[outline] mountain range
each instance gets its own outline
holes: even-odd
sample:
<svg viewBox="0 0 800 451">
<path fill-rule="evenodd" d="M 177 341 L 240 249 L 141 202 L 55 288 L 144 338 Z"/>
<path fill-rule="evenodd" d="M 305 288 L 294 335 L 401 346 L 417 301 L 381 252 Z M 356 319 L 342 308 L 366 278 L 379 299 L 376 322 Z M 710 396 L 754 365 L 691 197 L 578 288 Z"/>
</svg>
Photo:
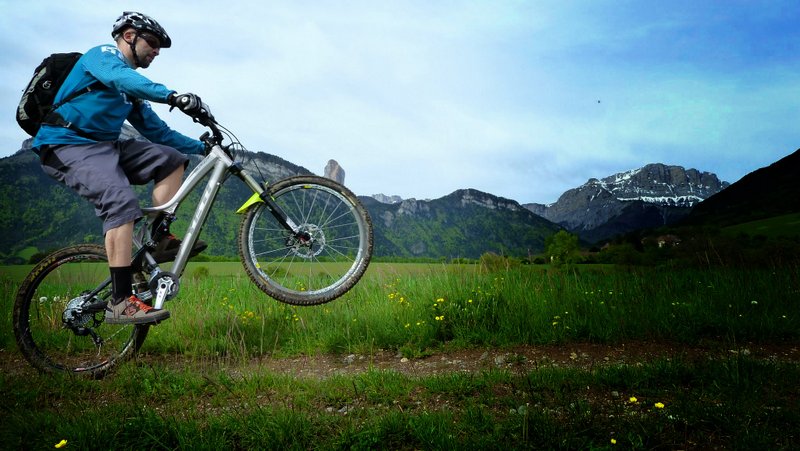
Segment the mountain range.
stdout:
<svg viewBox="0 0 800 451">
<path fill-rule="evenodd" d="M 486 252 L 519 256 L 526 256 L 541 252 L 546 238 L 562 228 L 536 215 L 515 202 L 475 190 L 465 189 L 436 200 L 397 199 L 396 203 L 383 203 L 370 196 L 358 196 L 374 220 L 375 256 L 442 258 L 476 258 Z M 0 158 L 0 261 L 19 263 L 30 250 L 44 251 L 75 243 L 101 242 L 100 223 L 89 204 L 45 175 L 39 166 L 37 156 L 24 147 L 9 158 Z M 202 232 L 203 239 L 210 244 L 206 254 L 232 256 L 237 254 L 236 241 L 240 217 L 232 213 L 250 196 L 249 188 L 232 176 L 220 189 L 214 208 Z M 266 180 L 275 180 L 293 175 L 312 173 L 307 169 L 266 153 L 238 152 L 237 158 L 251 173 Z M 180 220 L 196 206 L 200 193 L 192 193 L 181 207 L 172 231 L 179 235 L 185 230 L 185 221 Z M 328 161 L 326 172 L 343 177 L 344 172 L 335 161 Z M 149 192 L 144 186 L 138 191 L 143 203 L 148 204 Z M 200 161 L 200 156 L 191 156 L 190 169 Z"/>
<path fill-rule="evenodd" d="M 686 216 L 695 205 L 727 188 L 730 183 L 719 180 L 716 174 L 657 163 L 647 165 L 641 168 L 618 173 L 601 179 L 591 178 L 584 184 L 563 193 L 555 203 L 549 205 L 535 204 L 525 204 L 526 208 L 543 217 L 560 225 L 586 242 L 594 243 L 638 229 L 658 227 L 674 223 Z"/>
<path fill-rule="evenodd" d="M 432 200 L 422 200 L 409 199 L 387 203 L 381 202 L 373 197 L 360 197 L 372 217 L 375 236 L 375 247 L 378 254 L 404 257 L 475 258 L 486 252 L 525 257 L 543 251 L 546 238 L 560 230 L 559 226 L 522 207 L 518 202 L 471 189 L 461 189 L 441 198 Z"/>
<path fill-rule="evenodd" d="M 695 205 L 729 187 L 729 182 L 720 181 L 715 174 L 681 167 L 655 163 L 636 169 L 618 173 L 601 179 L 591 178 L 584 184 L 563 193 L 555 203 L 549 205 L 534 203 L 521 204 L 524 208 L 580 237 L 586 243 L 596 243 L 635 230 L 658 227 L 675 223 L 687 215 Z M 377 194 L 371 196 L 382 203 L 394 205 L 405 201 L 400 197 Z"/>
<path fill-rule="evenodd" d="M 556 232 L 565 229 L 580 236 L 585 243 L 592 243 L 644 227 L 656 227 L 692 217 L 689 213 L 722 196 L 726 203 L 753 198 L 750 178 L 792 201 L 785 208 L 797 210 L 797 196 L 791 198 L 784 186 L 796 172 L 799 158 L 796 152 L 778 167 L 787 174 L 784 178 L 759 175 L 759 170 L 730 186 L 710 173 L 661 164 L 654 164 L 599 179 L 591 179 L 583 185 L 567 191 L 553 205 L 525 204 L 472 189 L 458 190 L 439 199 L 419 200 L 380 195 L 359 196 L 374 220 L 375 256 L 445 258 L 476 258 L 486 252 L 525 257 L 542 252 L 545 240 Z M 33 251 L 43 251 L 74 243 L 101 242 L 100 225 L 91 206 L 69 190 L 54 182 L 41 171 L 37 157 L 25 147 L 15 154 L 0 160 L 0 261 L 19 262 Z M 232 213 L 249 197 L 248 189 L 237 178 L 231 178 L 221 189 L 214 209 L 202 233 L 203 239 L 210 243 L 207 255 L 235 255 L 239 216 Z M 237 157 L 245 167 L 267 180 L 274 180 L 296 174 L 309 174 L 309 170 L 272 155 L 243 151 Z M 173 231 L 182 233 L 181 211 L 192 211 L 200 194 L 194 194 L 182 207 Z M 334 161 L 329 161 L 325 172 L 344 179 L 344 170 Z M 149 198 L 147 188 L 141 188 L 141 199 Z M 200 157 L 193 157 L 191 165 L 196 164 Z M 748 182 L 748 186 L 741 189 L 740 182 Z M 773 183 L 779 180 L 783 182 L 779 187 Z M 717 214 L 721 206 L 708 215 Z M 733 210 L 727 213 L 735 218 Z"/>
</svg>

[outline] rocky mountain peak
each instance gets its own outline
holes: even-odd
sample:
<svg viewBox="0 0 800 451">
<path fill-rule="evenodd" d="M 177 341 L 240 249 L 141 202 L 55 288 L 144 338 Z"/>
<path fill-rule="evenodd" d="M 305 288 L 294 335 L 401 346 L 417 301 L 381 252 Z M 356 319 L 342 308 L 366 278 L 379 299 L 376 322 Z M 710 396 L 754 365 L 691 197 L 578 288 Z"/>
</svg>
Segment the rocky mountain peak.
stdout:
<svg viewBox="0 0 800 451">
<path fill-rule="evenodd" d="M 324 169 L 324 176 L 337 182 L 340 184 L 344 185 L 345 177 L 345 171 L 339 164 L 336 160 L 330 159 Z"/>
<path fill-rule="evenodd" d="M 599 180 L 592 178 L 586 184 L 576 189 L 601 189 L 608 192 L 619 201 L 641 200 L 650 204 L 680 206 L 690 207 L 728 186 L 727 182 L 720 181 L 715 174 L 707 172 L 701 172 L 695 169 L 685 169 L 679 166 L 659 164 L 649 164 L 641 168 L 619 173 Z"/>
<path fill-rule="evenodd" d="M 396 195 L 373 194 L 371 197 L 378 201 L 385 204 L 394 204 L 402 202 L 403 198 L 397 195 Z"/>
<path fill-rule="evenodd" d="M 589 241 L 595 241 L 638 228 L 664 225 L 688 213 L 690 208 L 727 187 L 729 183 L 720 181 L 715 174 L 676 166 L 655 163 L 602 178 L 591 178 L 581 186 L 568 190 L 559 197 L 558 201 L 550 205 L 532 204 L 525 205 L 529 210 L 578 234 Z M 633 217 L 648 218 L 646 224 Z M 619 226 L 614 225 L 619 218 Z M 637 209 L 635 215 L 632 209 Z"/>
<path fill-rule="evenodd" d="M 450 196 L 460 197 L 460 202 L 462 206 L 466 206 L 472 204 L 493 210 L 498 209 L 504 209 L 512 211 L 517 211 L 523 207 L 515 201 L 496 196 L 473 189 L 462 189 L 455 192 Z"/>
</svg>

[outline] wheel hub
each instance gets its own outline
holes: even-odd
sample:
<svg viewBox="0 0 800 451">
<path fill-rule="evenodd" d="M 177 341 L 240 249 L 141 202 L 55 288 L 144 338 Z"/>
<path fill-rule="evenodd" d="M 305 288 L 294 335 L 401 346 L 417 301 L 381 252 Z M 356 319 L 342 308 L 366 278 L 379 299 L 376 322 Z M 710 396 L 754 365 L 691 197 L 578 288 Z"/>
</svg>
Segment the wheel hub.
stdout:
<svg viewBox="0 0 800 451">
<path fill-rule="evenodd" d="M 326 238 L 323 230 L 315 224 L 304 223 L 299 228 L 299 233 L 290 238 L 288 245 L 291 249 L 292 253 L 301 258 L 307 259 L 311 259 L 317 256 L 323 252 L 326 246 Z"/>
</svg>

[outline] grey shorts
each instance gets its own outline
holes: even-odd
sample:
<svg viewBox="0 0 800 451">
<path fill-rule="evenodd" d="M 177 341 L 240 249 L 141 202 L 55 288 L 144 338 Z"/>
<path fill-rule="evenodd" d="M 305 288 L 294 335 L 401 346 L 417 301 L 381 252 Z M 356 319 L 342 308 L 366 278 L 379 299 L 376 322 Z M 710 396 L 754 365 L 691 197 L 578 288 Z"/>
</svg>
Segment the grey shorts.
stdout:
<svg viewBox="0 0 800 451">
<path fill-rule="evenodd" d="M 188 157 L 169 146 L 132 140 L 105 142 L 84 145 L 67 145 L 56 147 L 42 153 L 42 168 L 46 174 L 77 192 L 81 196 L 93 204 L 97 215 L 103 222 L 103 233 L 143 217 L 137 196 L 131 185 L 145 185 L 151 181 L 158 182 L 170 175 L 179 166 L 188 164 Z"/>
</svg>

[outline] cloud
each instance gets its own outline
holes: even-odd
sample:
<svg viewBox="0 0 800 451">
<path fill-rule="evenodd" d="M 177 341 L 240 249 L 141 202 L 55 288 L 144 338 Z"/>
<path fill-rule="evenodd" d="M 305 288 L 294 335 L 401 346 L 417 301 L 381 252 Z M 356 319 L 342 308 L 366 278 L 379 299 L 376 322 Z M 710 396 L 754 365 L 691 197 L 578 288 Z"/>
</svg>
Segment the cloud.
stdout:
<svg viewBox="0 0 800 451">
<path fill-rule="evenodd" d="M 382 193 L 433 199 L 467 186 L 524 202 L 553 202 L 561 193 L 593 177 L 601 177 L 657 161 L 715 172 L 730 182 L 797 149 L 800 62 L 798 8 L 790 1 L 753 2 L 677 1 L 666 5 L 631 1 L 443 2 L 290 2 L 262 1 L 185 3 L 167 0 L 143 2 L 137 7 L 161 21 L 175 42 L 143 74 L 176 90 L 197 92 L 210 104 L 218 119 L 234 131 L 249 149 L 270 152 L 320 173 L 330 157 L 338 160 L 347 172 L 347 184 L 360 194 Z M 14 4 L 1 0 L 0 39 L 6 49 L 0 88 L 1 103 L 10 111 L 34 67 L 49 52 L 82 50 L 109 40 L 110 27 L 121 7 L 96 0 L 75 4 L 47 1 Z M 155 110 L 179 131 L 197 137 L 203 130 L 178 113 L 158 105 Z M 9 120 L 0 123 L 0 143 L 8 156 L 26 136 Z M 52 40 L 42 29 L 58 30 L 59 40 Z"/>
</svg>

